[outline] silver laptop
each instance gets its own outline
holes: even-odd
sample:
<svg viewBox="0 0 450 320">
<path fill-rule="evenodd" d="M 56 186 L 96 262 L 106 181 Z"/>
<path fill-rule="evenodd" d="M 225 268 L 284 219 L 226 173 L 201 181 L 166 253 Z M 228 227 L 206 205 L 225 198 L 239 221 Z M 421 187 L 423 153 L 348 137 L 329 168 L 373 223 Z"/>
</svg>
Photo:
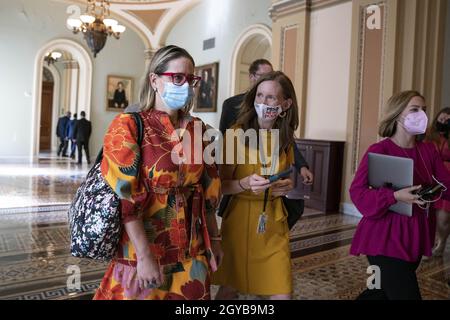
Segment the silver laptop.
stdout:
<svg viewBox="0 0 450 320">
<path fill-rule="evenodd" d="M 374 188 L 389 187 L 396 191 L 404 188 L 413 186 L 413 177 L 414 163 L 412 159 L 384 155 L 380 154 L 370 153 L 368 155 L 369 179 L 369 185 Z M 389 208 L 389 209 L 397 213 L 408 216 L 412 216 L 412 204 L 408 204 L 403 202 L 398 202 Z"/>
</svg>

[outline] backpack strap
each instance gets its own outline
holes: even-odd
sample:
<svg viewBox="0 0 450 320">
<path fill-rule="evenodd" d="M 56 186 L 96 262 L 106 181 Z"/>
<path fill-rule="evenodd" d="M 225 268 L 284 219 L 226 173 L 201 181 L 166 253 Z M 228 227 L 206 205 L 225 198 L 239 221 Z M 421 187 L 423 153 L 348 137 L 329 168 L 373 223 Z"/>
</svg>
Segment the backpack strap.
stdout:
<svg viewBox="0 0 450 320">
<path fill-rule="evenodd" d="M 144 127 L 142 119 L 139 113 L 135 112 L 131 113 L 125 113 L 127 114 L 131 114 L 135 120 L 138 132 L 138 145 L 141 146 L 142 144 L 144 132 Z"/>
</svg>

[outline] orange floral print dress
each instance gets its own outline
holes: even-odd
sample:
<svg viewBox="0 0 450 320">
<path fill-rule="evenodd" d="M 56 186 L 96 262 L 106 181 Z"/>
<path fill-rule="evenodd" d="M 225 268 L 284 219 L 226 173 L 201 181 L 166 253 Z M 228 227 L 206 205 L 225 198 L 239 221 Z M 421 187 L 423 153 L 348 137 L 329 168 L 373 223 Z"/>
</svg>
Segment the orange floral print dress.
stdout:
<svg viewBox="0 0 450 320">
<path fill-rule="evenodd" d="M 154 289 L 139 289 L 136 273 L 137 259 L 135 249 L 127 233 L 123 230 L 116 258 L 112 260 L 93 299 L 210 299 L 210 272 L 217 269 L 211 247 L 205 216 L 214 214 L 220 195 L 220 180 L 215 166 L 206 164 L 201 160 L 199 165 L 194 163 L 194 138 L 187 144 L 191 150 L 186 150 L 185 144 L 179 148 L 188 133 L 194 137 L 194 127 L 200 125 L 203 133 L 206 127 L 200 120 L 180 111 L 179 122 L 179 131 L 177 135 L 168 114 L 157 110 L 151 110 L 140 113 L 144 126 L 144 135 L 141 149 L 137 143 L 137 132 L 136 123 L 130 114 L 121 114 L 115 118 L 109 128 L 104 140 L 104 155 L 101 167 L 103 176 L 120 198 L 123 224 L 138 219 L 143 220 L 151 251 L 163 269 L 164 279 L 161 287 Z M 171 159 L 174 149 L 182 157 L 189 160 L 179 164 Z M 203 151 L 205 145 L 199 144 Z"/>
</svg>

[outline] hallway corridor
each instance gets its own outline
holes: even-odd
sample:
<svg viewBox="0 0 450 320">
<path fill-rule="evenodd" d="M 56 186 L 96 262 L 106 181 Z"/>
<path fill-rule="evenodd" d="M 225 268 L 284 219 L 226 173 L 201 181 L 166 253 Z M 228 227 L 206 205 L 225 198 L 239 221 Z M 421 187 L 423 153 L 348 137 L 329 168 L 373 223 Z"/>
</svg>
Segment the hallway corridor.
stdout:
<svg viewBox="0 0 450 320">
<path fill-rule="evenodd" d="M 0 299 L 90 299 L 102 276 L 106 267 L 106 263 L 71 257 L 68 250 L 67 208 L 78 186 L 83 180 L 89 167 L 85 164 L 80 168 L 66 159 L 55 159 L 48 157 L 32 165 L 18 165 L 4 164 L 0 165 Z M 350 243 L 359 218 L 336 213 L 327 215 L 313 210 L 307 210 L 304 216 L 291 232 L 291 250 L 293 261 L 294 285 L 294 299 L 353 299 L 363 290 L 368 276 L 366 272 L 367 264 L 365 257 L 353 257 L 348 255 Z M 450 288 L 446 285 L 450 274 L 450 249 L 448 245 L 444 258 L 435 258 L 422 262 L 419 273 L 419 281 L 424 299 L 450 299 Z M 67 291 L 67 268 L 71 265 L 79 265 L 81 272 L 81 291 Z M 218 288 L 212 288 L 213 296 Z M 243 297 L 241 299 L 251 299 L 256 297 Z"/>
</svg>

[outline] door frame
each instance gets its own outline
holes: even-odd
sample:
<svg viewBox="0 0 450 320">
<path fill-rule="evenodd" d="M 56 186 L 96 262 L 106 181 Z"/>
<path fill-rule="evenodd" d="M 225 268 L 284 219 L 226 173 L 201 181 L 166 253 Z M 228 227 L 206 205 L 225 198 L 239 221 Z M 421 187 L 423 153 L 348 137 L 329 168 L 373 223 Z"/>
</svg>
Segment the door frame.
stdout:
<svg viewBox="0 0 450 320">
<path fill-rule="evenodd" d="M 57 68 L 52 64 L 50 66 L 46 65 L 42 68 L 47 68 L 51 73 L 53 77 L 54 81 L 53 95 L 52 116 L 51 140 L 51 151 L 54 152 L 57 150 L 58 142 L 56 136 L 56 125 L 59 115 L 60 98 L 61 76 Z"/>
</svg>

